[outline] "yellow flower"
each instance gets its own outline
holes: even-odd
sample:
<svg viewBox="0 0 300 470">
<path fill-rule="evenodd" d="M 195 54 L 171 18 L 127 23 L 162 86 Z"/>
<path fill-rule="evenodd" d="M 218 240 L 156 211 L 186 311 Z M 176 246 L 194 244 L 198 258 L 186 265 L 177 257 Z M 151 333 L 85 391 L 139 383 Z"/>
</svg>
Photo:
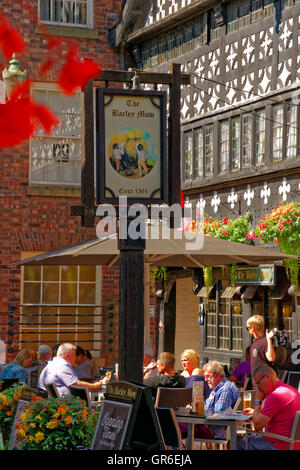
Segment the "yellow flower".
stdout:
<svg viewBox="0 0 300 470">
<path fill-rule="evenodd" d="M 30 423 L 30 427 L 33 428 L 37 427 L 36 426 L 36 424 L 34 423 Z"/>
<path fill-rule="evenodd" d="M 23 439 L 26 435 L 25 430 L 22 428 L 21 427 L 18 431 L 18 438 Z"/>
<path fill-rule="evenodd" d="M 65 419 L 66 426 L 67 425 L 68 425 L 72 423 L 72 417 L 71 416 L 67 416 Z"/>
<path fill-rule="evenodd" d="M 56 419 L 52 421 L 49 421 L 46 426 L 49 429 L 56 429 L 58 426 L 58 420 Z"/>
<path fill-rule="evenodd" d="M 35 434 L 35 442 L 38 443 L 44 439 L 44 435 L 43 432 L 39 432 Z"/>
</svg>

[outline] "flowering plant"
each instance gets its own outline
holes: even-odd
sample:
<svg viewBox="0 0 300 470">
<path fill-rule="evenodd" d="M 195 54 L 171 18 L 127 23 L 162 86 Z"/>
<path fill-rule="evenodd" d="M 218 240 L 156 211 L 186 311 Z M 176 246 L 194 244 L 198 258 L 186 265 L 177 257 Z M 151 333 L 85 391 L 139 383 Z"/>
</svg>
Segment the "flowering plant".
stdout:
<svg viewBox="0 0 300 470">
<path fill-rule="evenodd" d="M 294 285 L 298 286 L 298 276 L 300 265 L 300 203 L 294 202 L 289 203 L 285 202 L 281 202 L 276 209 L 272 210 L 270 214 L 264 216 L 255 229 L 255 234 L 260 237 L 260 238 L 263 243 L 274 242 L 282 252 L 295 255 L 298 255 L 298 259 L 286 259 L 285 262 L 288 275 Z"/>
<path fill-rule="evenodd" d="M 74 450 L 78 445 L 90 447 L 97 422 L 100 406 L 95 409 L 88 408 L 85 402 L 77 397 L 67 396 L 57 398 L 33 398 L 26 408 L 25 412 L 20 416 L 19 424 L 16 424 L 18 445 L 24 450 Z"/>
<path fill-rule="evenodd" d="M 3 435 L 4 445 L 7 445 L 10 436 L 11 430 L 14 420 L 16 411 L 18 406 L 18 402 L 22 392 L 24 385 L 15 384 L 0 393 L 0 429 Z"/>
<path fill-rule="evenodd" d="M 282 203 L 278 205 L 276 209 L 272 210 L 270 214 L 264 216 L 257 226 L 255 232 L 260 238 L 263 243 L 273 242 L 278 245 L 281 251 L 291 254 L 298 254 L 300 249 L 300 203 L 293 202 L 289 203 L 282 202 Z"/>
<path fill-rule="evenodd" d="M 226 239 L 232 241 L 246 244 L 250 244 L 253 239 L 256 238 L 256 235 L 252 234 L 250 230 L 251 224 L 251 213 L 248 211 L 246 214 L 235 219 L 230 219 L 226 217 L 222 220 L 217 220 L 210 217 L 205 217 L 203 221 L 192 221 L 189 227 L 189 231 L 199 232 L 202 228 L 205 235 L 218 238 Z"/>
</svg>

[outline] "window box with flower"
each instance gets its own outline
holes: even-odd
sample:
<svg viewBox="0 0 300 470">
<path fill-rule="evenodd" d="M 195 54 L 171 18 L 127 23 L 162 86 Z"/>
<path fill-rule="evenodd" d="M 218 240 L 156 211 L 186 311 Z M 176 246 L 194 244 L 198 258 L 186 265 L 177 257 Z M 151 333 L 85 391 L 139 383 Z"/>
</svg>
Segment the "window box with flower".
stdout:
<svg viewBox="0 0 300 470">
<path fill-rule="evenodd" d="M 282 202 L 279 205 L 268 214 L 261 219 L 255 230 L 255 233 L 263 243 L 273 242 L 282 252 L 298 256 L 298 259 L 289 259 L 285 260 L 286 267 L 288 275 L 293 285 L 298 285 L 298 279 L 300 259 L 300 203 L 296 202 Z"/>
</svg>

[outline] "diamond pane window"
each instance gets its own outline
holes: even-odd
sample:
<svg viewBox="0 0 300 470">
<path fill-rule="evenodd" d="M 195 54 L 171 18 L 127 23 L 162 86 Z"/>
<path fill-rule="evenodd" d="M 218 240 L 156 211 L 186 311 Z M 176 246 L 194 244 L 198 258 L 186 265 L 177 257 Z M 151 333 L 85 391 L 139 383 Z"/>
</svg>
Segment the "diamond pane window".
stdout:
<svg viewBox="0 0 300 470">
<path fill-rule="evenodd" d="M 42 129 L 38 130 L 35 135 L 30 141 L 30 184 L 43 184 L 64 185 L 79 186 L 81 178 L 82 134 L 82 114 L 81 94 L 78 93 L 72 96 L 67 96 L 55 89 L 47 89 L 33 88 L 33 96 L 36 101 L 48 105 L 58 118 L 61 124 L 55 128 L 51 134 L 45 134 Z"/>
</svg>

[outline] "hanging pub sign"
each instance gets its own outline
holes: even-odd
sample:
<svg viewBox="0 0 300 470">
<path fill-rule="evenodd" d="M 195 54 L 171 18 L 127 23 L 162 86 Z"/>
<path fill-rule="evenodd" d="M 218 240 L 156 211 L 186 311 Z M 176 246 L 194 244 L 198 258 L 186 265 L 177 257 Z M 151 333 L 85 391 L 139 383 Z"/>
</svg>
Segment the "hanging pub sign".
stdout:
<svg viewBox="0 0 300 470">
<path fill-rule="evenodd" d="M 242 284 L 264 286 L 275 286 L 275 265 L 260 265 L 262 266 L 250 267 L 240 267 L 236 268 L 236 284 Z"/>
<path fill-rule="evenodd" d="M 168 203 L 167 196 L 168 181 L 166 155 L 166 92 L 137 90 L 97 88 L 98 115 L 96 173 L 97 204 L 118 204 L 120 196 L 126 196 L 128 204 L 136 203 L 151 204 Z"/>
</svg>

